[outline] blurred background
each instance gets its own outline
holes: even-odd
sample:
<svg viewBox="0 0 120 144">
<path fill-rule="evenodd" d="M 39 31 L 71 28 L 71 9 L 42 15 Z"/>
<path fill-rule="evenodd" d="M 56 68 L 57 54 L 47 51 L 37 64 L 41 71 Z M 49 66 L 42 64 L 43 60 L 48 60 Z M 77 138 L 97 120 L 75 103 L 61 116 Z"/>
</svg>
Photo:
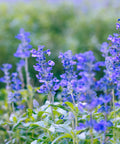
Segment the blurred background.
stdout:
<svg viewBox="0 0 120 144">
<path fill-rule="evenodd" d="M 46 49 L 50 49 L 52 52 L 50 59 L 52 59 L 56 64 L 54 68 L 54 72 L 57 77 L 62 73 L 62 69 L 60 61 L 58 58 L 59 52 L 64 52 L 68 50 L 72 50 L 73 54 L 87 51 L 88 50 L 92 50 L 96 56 L 97 60 L 103 60 L 99 51 L 100 47 L 103 42 L 107 40 L 108 35 L 116 32 L 116 23 L 118 18 L 120 18 L 120 0 L 95 0 L 97 1 L 91 0 L 0 0 L 0 67 L 4 63 L 11 63 L 13 66 L 11 72 L 14 72 L 16 68 L 16 62 L 18 62 L 18 58 L 12 57 L 16 50 L 20 41 L 14 37 L 19 33 L 19 28 L 24 28 L 26 31 L 31 33 L 31 43 L 34 49 L 39 45 L 45 45 Z M 35 72 L 33 68 L 33 64 L 35 64 L 35 60 L 31 57 L 29 60 L 29 66 L 30 76 L 34 79 L 31 83 L 35 84 Z M 0 70 L 0 78 L 4 75 Z M 1 88 L 4 86 L 1 82 L 0 86 Z"/>
</svg>

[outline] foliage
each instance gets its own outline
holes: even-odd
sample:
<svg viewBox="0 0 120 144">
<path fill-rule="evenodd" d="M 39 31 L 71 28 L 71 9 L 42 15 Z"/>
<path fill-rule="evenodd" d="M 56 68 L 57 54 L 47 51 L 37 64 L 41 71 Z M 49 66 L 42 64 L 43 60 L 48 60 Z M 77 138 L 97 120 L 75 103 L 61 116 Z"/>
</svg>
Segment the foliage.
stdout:
<svg viewBox="0 0 120 144">
<path fill-rule="evenodd" d="M 109 35 L 108 39 L 110 42 L 102 44 L 101 48 L 105 61 L 97 61 L 92 51 L 89 51 L 73 55 L 71 49 L 64 53 L 60 52 L 59 57 L 63 65 L 64 73 L 60 75 L 60 79 L 57 79 L 52 72 L 52 68 L 55 64 L 52 60 L 48 60 L 45 58 L 51 54 L 50 50 L 44 50 L 44 46 L 38 46 L 38 50 L 32 49 L 30 52 L 31 45 L 29 45 L 30 39 L 28 33 L 21 29 L 17 37 L 22 42 L 19 46 L 15 55 L 20 57 L 23 63 L 19 62 L 19 70 L 11 74 L 10 71 L 12 65 L 7 63 L 2 65 L 1 69 L 5 75 L 0 78 L 0 82 L 5 83 L 6 87 L 5 89 L 1 89 L 0 94 L 0 104 L 1 108 L 0 113 L 0 142 L 8 144 L 47 144 L 63 144 L 61 143 L 70 144 L 115 144 L 120 142 L 119 134 L 120 132 L 119 114 L 120 110 L 119 97 L 119 65 L 120 61 L 119 57 L 120 53 L 119 49 L 120 45 L 119 41 L 120 33 Z M 36 76 L 39 81 L 40 85 L 38 88 L 31 83 L 28 64 L 31 53 L 34 58 L 35 57 L 37 62 L 34 68 L 38 73 Z M 101 68 L 104 69 L 104 76 L 98 79 L 95 76 L 100 72 Z M 21 73 L 24 68 L 25 74 L 26 84 L 23 84 L 25 78 L 21 79 Z M 117 30 L 120 30 L 120 24 L 117 22 Z"/>
</svg>

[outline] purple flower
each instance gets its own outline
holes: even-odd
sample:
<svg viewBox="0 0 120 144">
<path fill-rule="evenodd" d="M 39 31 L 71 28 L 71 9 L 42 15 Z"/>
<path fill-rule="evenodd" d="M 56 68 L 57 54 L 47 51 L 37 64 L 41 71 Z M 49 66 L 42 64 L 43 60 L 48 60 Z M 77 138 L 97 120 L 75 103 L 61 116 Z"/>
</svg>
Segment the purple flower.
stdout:
<svg viewBox="0 0 120 144">
<path fill-rule="evenodd" d="M 98 123 L 97 123 L 94 125 L 94 129 L 98 132 L 102 132 L 106 131 L 106 122 L 103 120 L 102 120 Z"/>
<path fill-rule="evenodd" d="M 26 107 L 22 104 L 20 105 L 18 105 L 17 108 L 18 109 L 24 110 L 23 109 Z"/>
<path fill-rule="evenodd" d="M 51 72 L 52 68 L 53 67 L 55 63 L 51 60 L 50 59 L 47 63 L 45 55 L 49 55 L 48 56 L 51 54 L 50 50 L 45 50 L 47 51 L 42 50 L 44 49 L 44 46 L 38 46 L 38 50 L 32 49 L 31 52 L 32 53 L 32 57 L 36 57 L 36 61 L 37 61 L 36 65 L 34 65 L 34 69 L 39 72 L 38 73 L 36 76 L 39 80 L 40 84 L 41 83 L 43 84 L 41 85 L 39 90 L 37 91 L 40 93 L 44 93 L 48 94 L 50 93 L 54 95 L 56 90 L 59 88 L 58 82 L 60 81 L 58 79 L 54 77 L 53 73 Z"/>
<path fill-rule="evenodd" d="M 20 104 L 21 99 L 22 101 L 21 95 L 19 91 L 20 89 L 21 91 L 21 84 L 22 84 L 18 77 L 18 73 L 16 72 L 12 73 L 12 74 L 11 78 L 12 76 L 11 83 L 11 88 L 12 92 L 9 92 L 8 95 L 8 102 L 11 103 L 15 103 L 19 106 Z M 16 103 L 18 103 L 19 101 L 19 104 Z"/>
<path fill-rule="evenodd" d="M 12 82 L 11 86 L 12 90 L 13 90 L 17 91 L 21 89 L 21 84 L 22 84 L 20 80 L 18 78 L 18 74 L 19 73 L 16 72 L 12 73 L 12 78 L 11 82 Z"/>
<path fill-rule="evenodd" d="M 109 45 L 108 43 L 105 43 L 105 47 L 106 48 L 102 49 L 102 53 L 105 55 L 103 55 L 105 58 L 105 62 L 106 70 L 104 71 L 105 73 L 104 79 L 100 80 L 102 83 L 102 87 L 104 87 L 104 92 L 107 91 L 112 91 L 110 90 L 115 89 L 117 95 L 118 92 L 119 94 L 119 90 L 120 76 L 120 34 L 118 33 L 114 33 L 113 35 L 109 35 L 108 40 L 110 41 Z M 119 29 L 120 28 L 120 24 L 118 22 L 116 25 L 116 29 Z M 104 98 L 104 103 L 107 103 L 107 98 Z M 103 80 L 104 82 L 101 81 Z"/>
<path fill-rule="evenodd" d="M 96 120 L 92 120 L 94 119 L 87 121 L 86 120 L 85 125 L 86 127 L 93 128 L 96 123 Z"/>
<path fill-rule="evenodd" d="M 55 91 L 59 89 L 59 85 L 57 84 L 56 83 L 53 87 L 54 91 Z"/>
<path fill-rule="evenodd" d="M 56 64 L 51 60 L 49 60 L 48 63 L 48 65 L 53 66 Z"/>
<path fill-rule="evenodd" d="M 108 56 L 108 52 L 109 52 L 108 48 L 109 44 L 106 42 L 104 42 L 101 46 L 101 47 L 100 51 L 104 54 L 101 55 L 104 57 Z"/>
<path fill-rule="evenodd" d="M 64 53 L 60 53 L 59 58 L 61 58 L 61 62 L 62 62 L 65 73 L 59 76 L 61 77 L 60 86 L 61 86 L 63 90 L 62 92 L 62 96 L 65 102 L 65 100 L 67 100 L 75 103 L 76 99 L 77 101 L 77 97 L 76 95 L 74 91 L 73 93 L 74 87 L 73 89 L 74 83 L 73 85 L 73 80 L 76 80 L 77 82 L 77 76 L 75 71 L 74 70 L 74 66 L 76 63 L 74 56 L 73 57 L 72 52 L 73 51 L 69 50 L 68 51 Z"/>
<path fill-rule="evenodd" d="M 85 128 L 86 128 L 85 124 L 81 123 L 78 124 L 80 125 L 76 127 L 76 130 L 81 130 Z"/>
<path fill-rule="evenodd" d="M 10 75 L 9 71 L 12 67 L 12 65 L 10 64 L 3 64 L 1 68 L 0 68 L 4 73 L 4 75 L 1 79 L 0 77 L 0 82 L 6 83 L 6 89 L 9 90 L 10 88 Z"/>
<path fill-rule="evenodd" d="M 101 101 L 104 103 L 107 103 L 111 101 L 112 97 L 109 93 L 109 95 L 104 94 L 106 95 L 101 95 L 99 99 Z"/>
<path fill-rule="evenodd" d="M 107 128 L 108 127 L 114 126 L 113 125 L 111 121 L 107 121 L 107 123 L 105 120 L 101 120 L 99 123 L 95 123 L 94 125 L 94 129 L 98 132 L 105 132 Z"/>
<path fill-rule="evenodd" d="M 49 57 L 51 55 L 51 51 L 48 49 L 46 52 L 46 53 Z"/>
<path fill-rule="evenodd" d="M 4 73 L 6 70 L 10 70 L 12 67 L 12 65 L 10 64 L 5 64 L 1 65 L 4 66 L 0 68 Z"/>
<path fill-rule="evenodd" d="M 25 32 L 23 28 L 21 28 L 20 31 L 20 33 L 15 37 L 21 41 L 21 42 L 18 47 L 16 53 L 13 55 L 16 57 L 24 58 L 28 58 L 30 55 L 30 49 L 33 47 L 29 44 L 30 42 L 30 38 L 29 40 L 30 33 L 29 32 Z"/>
<path fill-rule="evenodd" d="M 120 29 L 120 24 L 118 23 L 116 23 L 116 29 Z"/>
<path fill-rule="evenodd" d="M 120 104 L 119 103 L 115 103 L 116 108 L 117 107 L 120 107 Z"/>
<path fill-rule="evenodd" d="M 109 107 L 111 106 L 101 106 L 98 110 L 99 113 L 107 113 L 108 114 L 109 113 L 111 108 Z"/>
</svg>

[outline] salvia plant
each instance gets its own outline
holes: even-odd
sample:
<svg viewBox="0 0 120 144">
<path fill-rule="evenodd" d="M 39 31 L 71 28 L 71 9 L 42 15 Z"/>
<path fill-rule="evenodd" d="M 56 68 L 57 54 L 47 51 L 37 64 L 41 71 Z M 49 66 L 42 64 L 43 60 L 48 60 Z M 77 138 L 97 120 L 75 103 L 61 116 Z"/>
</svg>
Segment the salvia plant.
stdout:
<svg viewBox="0 0 120 144">
<path fill-rule="evenodd" d="M 89 51 L 73 55 L 71 50 L 69 50 L 64 53 L 60 52 L 59 57 L 63 66 L 63 72 L 60 76 L 60 78 L 55 77 L 53 70 L 55 63 L 53 60 L 48 59 L 52 52 L 48 49 L 46 50 L 45 46 L 39 45 L 37 49 L 32 49 L 30 42 L 30 33 L 24 31 L 24 29 L 20 29 L 20 33 L 15 37 L 21 41 L 14 56 L 18 58 L 18 61 L 16 65 L 16 72 L 10 73 L 12 66 L 11 64 L 3 64 L 0 68 L 3 72 L 4 76 L 0 78 L 0 82 L 5 83 L 5 90 L 0 90 L 6 97 L 1 108 L 4 112 L 0 122 L 0 128 L 1 134 L 0 139 L 0 143 L 13 144 L 64 144 L 119 144 L 120 142 L 120 69 L 120 33 L 119 35 L 120 25 L 118 22 L 116 28 L 118 32 L 108 36 L 108 42 L 104 42 L 101 46 L 100 52 L 106 61 L 97 61 L 92 51 Z M 29 76 L 28 60 L 30 56 L 36 59 L 36 64 L 33 66 L 36 72 L 36 77 L 39 82 L 39 86 L 32 85 L 30 75 Z M 97 75 L 102 72 L 104 73 L 102 77 L 97 77 Z"/>
</svg>

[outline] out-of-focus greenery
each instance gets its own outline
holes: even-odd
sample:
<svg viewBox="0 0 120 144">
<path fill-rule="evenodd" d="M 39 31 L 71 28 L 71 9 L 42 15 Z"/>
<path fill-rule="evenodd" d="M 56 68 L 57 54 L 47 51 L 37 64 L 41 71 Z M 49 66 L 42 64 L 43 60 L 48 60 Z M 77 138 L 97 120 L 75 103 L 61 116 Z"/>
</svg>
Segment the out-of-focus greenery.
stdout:
<svg viewBox="0 0 120 144">
<path fill-rule="evenodd" d="M 44 45 L 52 51 L 51 58 L 55 61 L 56 65 L 54 69 L 55 74 L 58 75 L 61 73 L 62 69 L 60 65 L 60 62 L 57 57 L 58 57 L 60 51 L 64 52 L 70 48 L 74 54 L 79 52 L 83 52 L 87 50 L 93 50 L 100 61 L 102 58 L 99 52 L 100 44 L 107 39 L 109 33 L 113 33 L 115 28 L 115 23 L 117 20 L 119 14 L 118 9 L 114 10 L 111 5 L 105 8 L 98 12 L 89 10 L 85 12 L 82 11 L 81 8 L 68 4 L 57 5 L 44 3 L 40 1 L 26 3 L 20 2 L 22 3 L 14 3 L 12 4 L 8 3 L 4 3 L 0 4 L 0 62 L 0 67 L 4 63 L 9 63 L 13 64 L 13 71 L 15 71 L 15 65 L 18 60 L 17 58 L 13 57 L 19 43 L 19 42 L 15 37 L 19 31 L 20 28 L 24 28 L 26 31 L 31 32 L 31 43 L 33 46 L 33 48 L 37 48 L 38 45 Z M 31 58 L 29 61 L 29 69 L 31 73 L 31 78 L 35 73 L 33 67 L 34 62 Z M 2 74 L 0 71 L 0 77 Z"/>
</svg>

